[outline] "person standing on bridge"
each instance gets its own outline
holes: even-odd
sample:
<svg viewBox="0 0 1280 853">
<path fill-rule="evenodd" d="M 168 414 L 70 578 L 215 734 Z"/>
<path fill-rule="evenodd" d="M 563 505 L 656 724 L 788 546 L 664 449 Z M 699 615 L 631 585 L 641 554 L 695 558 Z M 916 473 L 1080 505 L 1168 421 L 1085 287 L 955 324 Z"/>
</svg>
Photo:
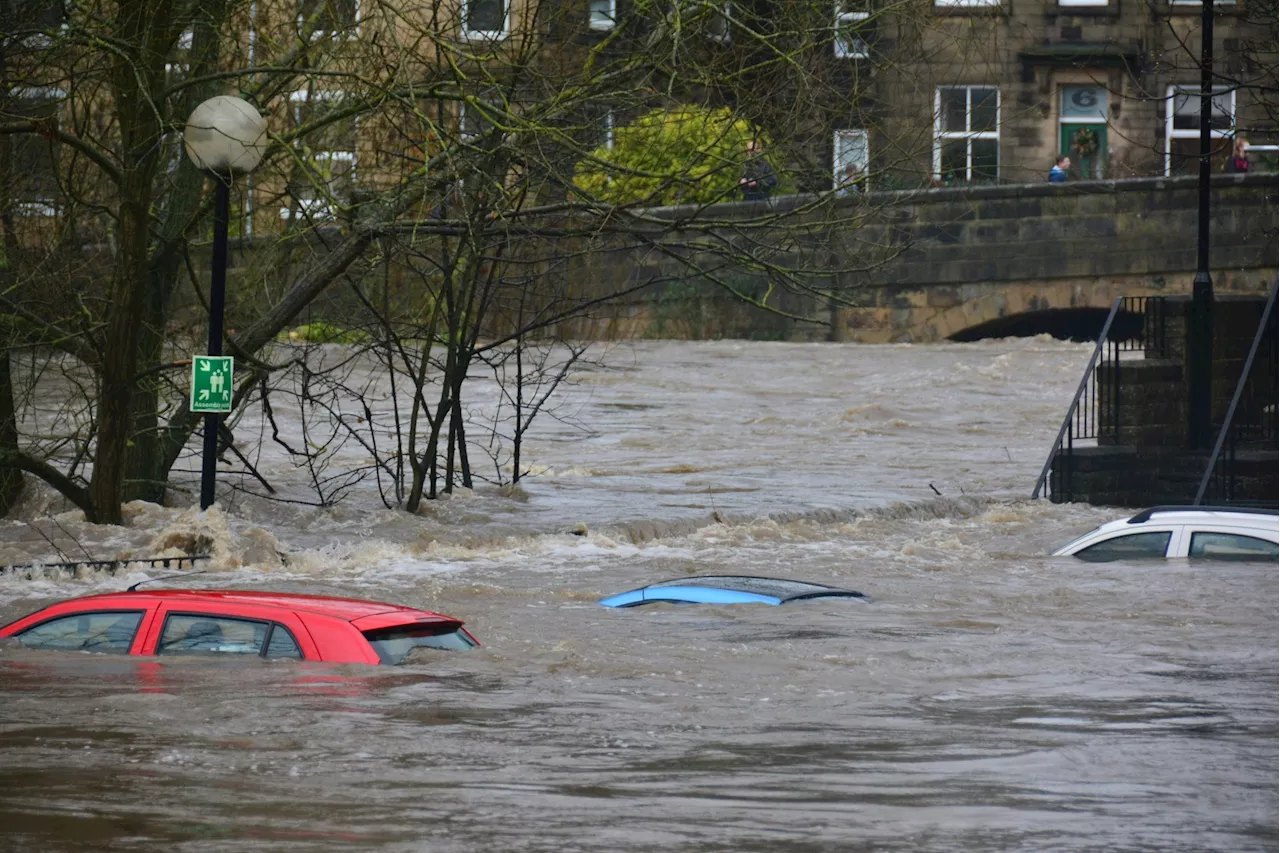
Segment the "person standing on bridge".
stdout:
<svg viewBox="0 0 1280 853">
<path fill-rule="evenodd" d="M 775 173 L 761 150 L 760 144 L 755 140 L 751 140 L 746 147 L 747 158 L 739 184 L 744 200 L 764 200 L 769 198 L 778 181 Z"/>
<path fill-rule="evenodd" d="M 1068 173 L 1071 163 L 1070 159 L 1067 155 L 1062 155 L 1057 158 L 1054 165 L 1049 172 L 1048 181 L 1051 183 L 1064 183 L 1067 181 Z"/>
<path fill-rule="evenodd" d="M 1248 146 L 1247 140 L 1243 135 L 1237 134 L 1234 139 L 1231 157 L 1227 160 L 1226 171 L 1230 173 L 1248 173 L 1250 166 L 1247 154 Z"/>
</svg>

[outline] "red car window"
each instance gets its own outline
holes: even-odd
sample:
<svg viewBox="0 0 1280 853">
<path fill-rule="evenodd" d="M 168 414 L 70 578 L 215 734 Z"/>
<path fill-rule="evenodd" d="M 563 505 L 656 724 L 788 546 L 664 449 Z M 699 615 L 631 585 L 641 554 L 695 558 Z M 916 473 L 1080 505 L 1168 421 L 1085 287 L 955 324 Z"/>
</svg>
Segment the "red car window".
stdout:
<svg viewBox="0 0 1280 853">
<path fill-rule="evenodd" d="M 271 626 L 270 622 L 198 613 L 170 613 L 165 620 L 156 654 L 190 654 L 202 655 L 239 654 L 260 656 L 263 652 Z"/>
<path fill-rule="evenodd" d="M 62 650 L 77 650 L 121 654 L 128 654 L 145 611 L 92 611 L 52 618 L 29 628 L 16 635 L 19 642 L 24 646 L 30 648 Z"/>
<path fill-rule="evenodd" d="M 300 660 L 304 657 L 296 640 L 288 629 L 282 625 L 275 622 L 269 636 L 264 654 L 265 658 L 274 659 L 284 658 Z"/>
<path fill-rule="evenodd" d="M 401 664 L 413 649 L 428 648 L 444 650 L 463 650 L 475 647 L 477 643 L 456 622 L 430 625 L 408 625 L 365 631 L 364 636 L 378 656 L 381 664 L 394 665 Z"/>
<path fill-rule="evenodd" d="M 241 654 L 283 659 L 322 660 L 328 659 L 317 653 L 317 647 L 296 612 L 278 607 L 215 603 L 209 604 L 174 600 L 161 606 L 139 646 L 138 653 L 145 655 L 195 654 L 200 655 Z"/>
</svg>

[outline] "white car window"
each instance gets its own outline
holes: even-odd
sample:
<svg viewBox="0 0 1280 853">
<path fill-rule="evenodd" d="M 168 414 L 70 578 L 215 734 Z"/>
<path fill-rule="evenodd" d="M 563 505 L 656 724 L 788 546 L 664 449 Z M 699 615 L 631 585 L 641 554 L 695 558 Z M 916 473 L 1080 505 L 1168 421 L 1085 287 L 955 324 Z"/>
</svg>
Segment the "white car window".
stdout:
<svg viewBox="0 0 1280 853">
<path fill-rule="evenodd" d="M 1280 547 L 1275 543 L 1247 535 L 1219 532 L 1197 531 L 1192 533 L 1189 553 L 1189 557 L 1194 558 L 1224 560 L 1258 560 L 1275 561 L 1280 558 Z"/>
<path fill-rule="evenodd" d="M 1087 561 L 1102 562 L 1125 559 L 1165 558 L 1172 531 L 1160 531 L 1129 534 L 1114 537 L 1083 549 L 1075 553 L 1076 557 Z"/>
</svg>

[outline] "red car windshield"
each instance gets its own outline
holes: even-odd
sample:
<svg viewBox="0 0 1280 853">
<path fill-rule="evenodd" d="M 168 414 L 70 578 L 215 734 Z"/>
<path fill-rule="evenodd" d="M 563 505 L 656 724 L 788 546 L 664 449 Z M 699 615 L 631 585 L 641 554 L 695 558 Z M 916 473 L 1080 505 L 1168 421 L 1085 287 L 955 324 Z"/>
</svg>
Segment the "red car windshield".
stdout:
<svg viewBox="0 0 1280 853">
<path fill-rule="evenodd" d="M 478 645 L 468 634 L 454 623 L 435 626 L 402 626 L 366 631 L 364 635 L 384 665 L 399 665 L 414 648 L 429 648 L 447 650 L 466 650 Z"/>
</svg>

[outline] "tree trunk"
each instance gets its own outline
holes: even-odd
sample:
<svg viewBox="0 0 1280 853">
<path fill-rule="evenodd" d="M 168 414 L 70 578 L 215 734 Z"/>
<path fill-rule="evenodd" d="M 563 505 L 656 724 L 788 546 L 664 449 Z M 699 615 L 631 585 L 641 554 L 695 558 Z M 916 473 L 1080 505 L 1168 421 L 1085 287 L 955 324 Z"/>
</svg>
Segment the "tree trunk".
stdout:
<svg viewBox="0 0 1280 853">
<path fill-rule="evenodd" d="M 132 393 L 133 434 L 127 459 L 125 499 L 140 499 L 163 504 L 169 468 L 165 451 L 165 437 L 157 414 L 164 387 L 159 369 L 163 356 L 170 301 L 179 279 L 186 236 L 200 220 L 205 198 L 205 176 L 180 150 L 173 153 L 177 160 L 167 167 L 172 175 L 172 186 L 163 198 L 156 244 L 149 262 L 144 301 L 144 316 L 138 346 L 138 378 Z M 203 0 L 192 26 L 191 69 L 195 77 L 216 72 L 221 53 L 220 30 L 227 16 L 226 0 Z M 214 82 L 189 87 L 172 108 L 173 117 L 181 122 L 200 102 L 218 93 L 220 83 Z"/>
<path fill-rule="evenodd" d="M 5 451 L 18 452 L 18 437 L 11 375 L 10 358 L 8 352 L 0 351 L 0 456 Z M 7 515 L 15 505 L 23 486 L 22 472 L 16 467 L 0 466 L 0 517 Z"/>
<path fill-rule="evenodd" d="M 0 217 L 3 221 L 3 242 L 4 258 L 3 271 L 0 275 L 0 288 L 7 292 L 12 286 L 13 268 L 18 262 L 18 244 L 14 233 L 8 189 L 12 184 L 12 139 L 6 134 L 0 142 Z M 7 451 L 13 454 L 18 453 L 18 439 L 9 350 L 0 348 L 0 458 L 4 458 Z M 0 517 L 7 515 L 13 507 L 22 489 L 23 479 L 20 469 L 0 464 Z M 0 83 L 6 92 L 10 90 L 7 58 L 4 53 L 4 44 L 0 42 Z M 11 5 L 7 0 L 0 0 L 0 8 L 5 20 L 9 20 Z M 4 331 L 7 345 L 9 324 L 4 318 L 0 318 L 0 331 Z"/>
<path fill-rule="evenodd" d="M 121 505 L 125 497 L 125 484 L 134 424 L 134 381 L 139 361 L 139 343 L 149 301 L 151 279 L 148 266 L 152 191 L 161 143 L 162 127 L 155 99 L 155 81 L 164 79 L 163 51 L 168 45 L 156 43 L 155 20 L 169 20 L 173 7 L 165 0 L 120 3 L 115 27 L 121 41 L 137 50 L 116 57 L 112 74 L 122 156 L 120 195 L 117 220 L 118 258 L 110 292 L 110 307 L 103 339 L 95 459 L 90 492 L 97 515 L 103 523 L 122 523 Z"/>
<path fill-rule="evenodd" d="M 133 436 L 133 393 L 146 291 L 148 212 L 145 203 L 150 174 L 141 175 L 136 169 L 126 174 L 119 211 L 119 255 L 116 273 L 111 288 L 110 313 L 104 338 L 102 372 L 99 392 L 97 446 L 90 490 L 95 507 L 103 523 L 122 523 L 121 505 L 125 495 L 124 485 L 130 442 Z"/>
</svg>

